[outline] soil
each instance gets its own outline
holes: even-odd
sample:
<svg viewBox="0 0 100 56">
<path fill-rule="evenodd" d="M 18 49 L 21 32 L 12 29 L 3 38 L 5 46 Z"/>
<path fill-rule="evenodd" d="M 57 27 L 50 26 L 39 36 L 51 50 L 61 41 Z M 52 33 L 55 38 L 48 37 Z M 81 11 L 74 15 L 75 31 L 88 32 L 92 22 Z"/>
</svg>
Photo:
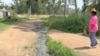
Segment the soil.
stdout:
<svg viewBox="0 0 100 56">
<path fill-rule="evenodd" d="M 49 36 L 53 39 L 57 41 L 59 41 L 65 46 L 67 46 L 82 54 L 84 55 L 82 56 L 100 56 L 100 44 L 97 45 L 96 48 L 92 48 L 92 49 L 89 48 L 90 44 L 90 39 L 88 37 L 84 36 L 82 36 L 78 34 L 67 33 L 55 30 L 51 30 L 49 34 Z M 98 42 L 99 42 L 99 41 L 98 40 Z"/>
<path fill-rule="evenodd" d="M 37 38 L 38 36 L 36 32 L 32 30 L 36 28 L 36 25 L 33 24 L 38 20 L 31 20 L 31 21 L 20 23 L 17 24 L 12 26 L 12 27 L 0 33 L 0 56 L 36 56 L 36 47 L 35 42 L 36 44 Z"/>
</svg>

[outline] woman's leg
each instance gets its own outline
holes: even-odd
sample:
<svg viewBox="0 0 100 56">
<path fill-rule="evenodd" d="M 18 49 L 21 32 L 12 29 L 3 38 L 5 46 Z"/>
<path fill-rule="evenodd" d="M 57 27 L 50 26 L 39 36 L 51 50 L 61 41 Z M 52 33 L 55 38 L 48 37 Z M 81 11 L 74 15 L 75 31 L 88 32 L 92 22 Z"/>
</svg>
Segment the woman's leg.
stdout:
<svg viewBox="0 0 100 56">
<path fill-rule="evenodd" d="M 91 43 L 92 48 L 93 47 L 97 45 L 96 34 L 97 33 L 91 32 L 90 31 L 89 35 Z"/>
</svg>

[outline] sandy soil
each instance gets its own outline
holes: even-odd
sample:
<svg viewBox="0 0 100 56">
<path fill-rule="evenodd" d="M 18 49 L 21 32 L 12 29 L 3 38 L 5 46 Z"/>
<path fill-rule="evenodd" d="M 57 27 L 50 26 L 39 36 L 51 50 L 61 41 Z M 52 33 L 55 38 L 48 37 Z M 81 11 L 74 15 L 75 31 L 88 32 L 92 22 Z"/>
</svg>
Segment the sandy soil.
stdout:
<svg viewBox="0 0 100 56">
<path fill-rule="evenodd" d="M 75 50 L 76 51 L 80 52 L 81 53 L 85 55 L 83 56 L 100 56 L 100 44 L 98 44 L 96 48 L 91 49 L 89 48 L 90 42 L 89 38 L 84 36 L 78 35 L 79 34 L 66 33 L 59 31 L 55 30 L 51 30 L 49 34 L 50 37 L 52 37 L 52 39 L 59 41 L 64 45 L 69 47 Z"/>
<path fill-rule="evenodd" d="M 35 26 L 33 23 L 37 21 L 30 21 L 28 22 L 20 23 L 11 27 L 11 28 L 0 33 L 0 56 L 36 56 L 36 51 L 35 53 L 36 49 L 34 48 L 36 48 L 35 43 L 38 35 L 36 34 L 37 33 L 32 30 L 36 27 Z"/>
</svg>

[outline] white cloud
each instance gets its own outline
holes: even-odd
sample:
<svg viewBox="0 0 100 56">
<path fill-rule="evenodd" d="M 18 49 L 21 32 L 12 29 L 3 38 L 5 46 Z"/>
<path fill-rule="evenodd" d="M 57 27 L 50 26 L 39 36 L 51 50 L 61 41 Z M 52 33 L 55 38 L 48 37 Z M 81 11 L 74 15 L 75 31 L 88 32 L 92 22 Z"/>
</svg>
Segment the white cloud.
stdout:
<svg viewBox="0 0 100 56">
<path fill-rule="evenodd" d="M 4 4 L 10 5 L 12 2 L 12 0 L 0 0 L 5 3 Z"/>
</svg>

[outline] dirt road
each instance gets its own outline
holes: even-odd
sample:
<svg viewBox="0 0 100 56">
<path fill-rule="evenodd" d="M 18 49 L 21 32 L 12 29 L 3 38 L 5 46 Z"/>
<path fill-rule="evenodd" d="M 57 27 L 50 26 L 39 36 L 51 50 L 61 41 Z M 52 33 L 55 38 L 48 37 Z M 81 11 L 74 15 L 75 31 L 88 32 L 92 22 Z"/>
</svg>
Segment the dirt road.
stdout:
<svg viewBox="0 0 100 56">
<path fill-rule="evenodd" d="M 34 30 L 36 25 L 32 24 L 37 21 L 30 21 L 28 22 L 20 23 L 11 27 L 11 28 L 0 33 L 0 56 L 36 56 L 36 48 L 35 44 L 38 34 L 37 36 L 36 32 L 33 31 L 33 28 Z"/>
<path fill-rule="evenodd" d="M 30 20 L 32 21 L 16 24 L 18 25 L 13 25 L 11 28 L 0 33 L 0 56 L 36 56 L 36 47 L 37 47 L 35 43 L 36 43 L 38 35 L 38 34 L 35 32 L 39 30 L 35 30 L 41 26 L 37 27 L 36 27 L 38 23 L 37 20 Z M 59 31 L 52 30 L 51 32 L 50 30 L 49 36 L 53 38 L 52 39 L 59 41 L 64 45 L 69 47 L 75 50 L 76 51 L 80 52 L 81 53 L 85 56 L 100 56 L 100 44 L 97 45 L 97 47 L 92 49 L 88 48 L 89 44 L 90 46 L 90 41 L 88 37 L 83 36 L 75 34 L 67 33 L 66 33 Z"/>
</svg>

